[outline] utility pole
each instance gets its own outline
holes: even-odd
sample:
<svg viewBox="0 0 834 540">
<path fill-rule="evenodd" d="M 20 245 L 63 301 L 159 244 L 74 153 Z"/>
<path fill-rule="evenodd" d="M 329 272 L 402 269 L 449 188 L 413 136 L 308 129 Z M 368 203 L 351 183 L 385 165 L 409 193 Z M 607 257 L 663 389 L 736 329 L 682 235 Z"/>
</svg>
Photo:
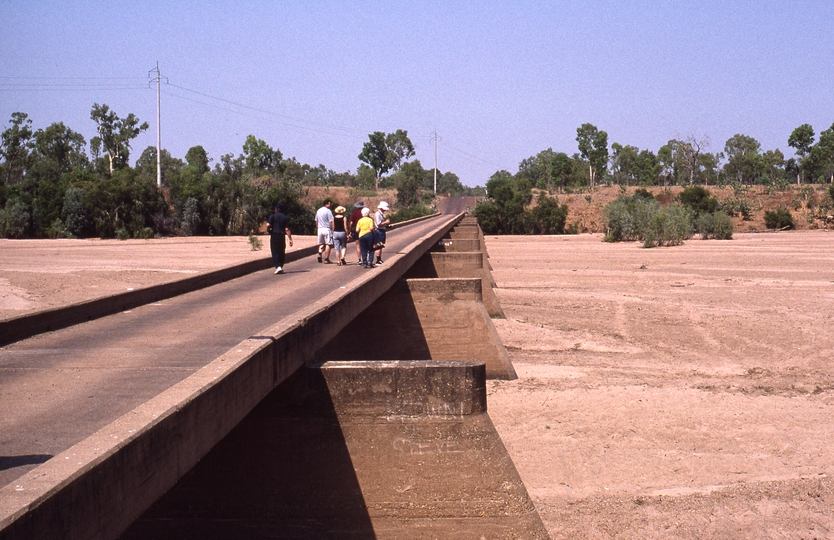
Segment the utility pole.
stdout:
<svg viewBox="0 0 834 540">
<path fill-rule="evenodd" d="M 161 115 L 160 111 L 161 99 L 161 82 L 162 76 L 157 63 L 156 68 L 150 70 L 148 76 L 151 77 L 153 73 L 155 75 L 149 82 L 156 82 L 157 88 L 157 144 L 156 148 L 157 174 L 157 182 L 158 188 L 162 188 L 161 157 L 161 130 L 160 121 Z"/>
<path fill-rule="evenodd" d="M 437 145 L 438 137 L 435 129 L 431 134 L 430 141 L 434 141 L 434 190 L 435 196 L 437 193 Z"/>
</svg>

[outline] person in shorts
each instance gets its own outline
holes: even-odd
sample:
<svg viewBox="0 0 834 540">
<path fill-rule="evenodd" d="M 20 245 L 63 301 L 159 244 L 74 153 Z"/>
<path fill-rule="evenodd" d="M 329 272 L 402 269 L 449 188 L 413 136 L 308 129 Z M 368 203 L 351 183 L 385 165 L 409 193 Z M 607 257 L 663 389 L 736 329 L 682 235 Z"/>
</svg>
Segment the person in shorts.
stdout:
<svg viewBox="0 0 834 540">
<path fill-rule="evenodd" d="M 386 231 L 389 224 L 390 226 L 390 219 L 387 218 L 385 214 L 389 209 L 388 203 L 384 201 L 380 201 L 377 211 L 373 217 L 377 231 L 376 237 L 376 242 L 382 245 L 376 251 L 376 266 L 383 264 L 382 255 L 382 251 L 386 238 Z"/>
<path fill-rule="evenodd" d="M 346 215 L 345 217 L 346 207 L 339 206 L 335 209 L 333 235 L 333 247 L 337 260 L 337 265 L 342 266 L 346 265 L 345 257 L 346 251 L 348 225 Z"/>
<path fill-rule="evenodd" d="M 332 264 L 329 258 L 333 243 L 332 233 L 334 224 L 334 217 L 332 212 L 330 211 L 331 201 L 327 198 L 316 213 L 315 220 L 317 229 L 318 245 L 318 255 L 317 260 L 319 263 Z"/>
</svg>

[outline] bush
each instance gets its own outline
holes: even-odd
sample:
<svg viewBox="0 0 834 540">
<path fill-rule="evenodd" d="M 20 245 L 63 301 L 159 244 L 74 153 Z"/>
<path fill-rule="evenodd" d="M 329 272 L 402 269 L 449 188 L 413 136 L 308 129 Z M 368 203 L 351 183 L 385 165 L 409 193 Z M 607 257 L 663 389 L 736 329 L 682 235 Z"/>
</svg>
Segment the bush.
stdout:
<svg viewBox="0 0 834 540">
<path fill-rule="evenodd" d="M 732 197 L 728 197 L 723 204 L 723 211 L 729 216 L 740 216 L 743 220 L 748 221 L 752 218 L 752 209 L 750 203 L 743 199 Z"/>
<path fill-rule="evenodd" d="M 833 204 L 834 202 L 834 183 L 832 183 L 828 188 L 828 194 Z"/>
<path fill-rule="evenodd" d="M 792 215 L 788 209 L 784 207 L 780 207 L 773 211 L 766 211 L 764 214 L 764 219 L 766 227 L 770 229 L 790 229 L 794 227 L 794 224 Z"/>
<path fill-rule="evenodd" d="M 603 211 L 603 218 L 606 223 L 606 234 L 604 240 L 610 242 L 637 240 L 644 240 L 647 228 L 656 214 L 662 211 L 660 204 L 653 198 L 647 198 L 636 193 L 631 197 L 620 197 L 606 206 Z"/>
<path fill-rule="evenodd" d="M 392 214 L 389 218 L 392 224 L 432 214 L 435 212 L 430 208 L 421 204 L 417 204 L 407 208 L 403 208 Z"/>
<path fill-rule="evenodd" d="M 30 214 L 26 205 L 18 200 L 7 200 L 4 210 L 0 210 L 0 236 L 17 239 L 26 237 L 30 227 Z"/>
<path fill-rule="evenodd" d="M 717 212 L 714 214 L 703 214 L 696 219 L 696 231 L 705 239 L 713 238 L 723 240 L 728 240 L 732 239 L 734 228 L 731 218 L 725 212 Z"/>
<path fill-rule="evenodd" d="M 547 235 L 558 234 L 564 234 L 568 212 L 568 208 L 567 204 L 559 205 L 557 198 L 549 198 L 544 192 L 541 192 L 538 199 L 537 204 L 529 213 L 529 226 L 528 231 L 533 234 L 543 234 Z"/>
<path fill-rule="evenodd" d="M 714 219 L 713 214 L 702 214 L 696 218 L 695 223 L 695 231 L 702 236 L 702 239 L 707 239 L 711 237 L 713 232 L 714 224 Z"/>
<path fill-rule="evenodd" d="M 651 218 L 643 234 L 644 247 L 648 248 L 660 246 L 672 246 L 682 244 L 684 240 L 690 238 L 692 234 L 690 212 L 681 205 L 675 204 L 666 209 L 662 209 Z"/>
<path fill-rule="evenodd" d="M 683 190 L 679 196 L 680 203 L 691 211 L 695 218 L 702 214 L 707 213 L 711 214 L 714 213 L 718 205 L 717 199 L 711 196 L 710 192 L 702 186 L 689 186 Z"/>
<path fill-rule="evenodd" d="M 714 217 L 713 226 L 713 235 L 715 239 L 722 240 L 731 240 L 733 235 L 734 229 L 732 220 L 725 212 L 717 212 L 712 216 Z"/>
<path fill-rule="evenodd" d="M 54 239 L 61 238 L 74 238 L 74 235 L 66 228 L 64 224 L 60 219 L 61 218 L 56 218 L 49 227 L 46 231 L 46 235 L 50 238 Z"/>
</svg>

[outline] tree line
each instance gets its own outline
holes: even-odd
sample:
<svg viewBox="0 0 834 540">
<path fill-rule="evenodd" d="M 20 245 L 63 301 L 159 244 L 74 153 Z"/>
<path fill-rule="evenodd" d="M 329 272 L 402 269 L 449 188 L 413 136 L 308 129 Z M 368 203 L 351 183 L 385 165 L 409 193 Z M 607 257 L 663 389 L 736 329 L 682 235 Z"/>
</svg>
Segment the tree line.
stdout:
<svg viewBox="0 0 834 540">
<path fill-rule="evenodd" d="M 578 151 L 570 155 L 549 148 L 523 160 L 514 178 L 526 180 L 534 187 L 561 191 L 574 188 L 593 187 L 601 183 L 626 186 L 725 185 L 736 183 L 743 185 L 798 183 L 834 183 L 834 125 L 820 132 L 818 141 L 812 125 L 804 124 L 794 129 L 787 140 L 788 145 L 796 150 L 796 157 L 786 158 L 781 149 L 764 150 L 759 141 L 748 135 L 736 134 L 725 142 L 722 152 L 709 152 L 710 138 L 689 136 L 681 140 L 672 138 L 656 152 L 615 142 L 609 146 L 606 132 L 589 123 L 585 123 L 578 128 L 576 138 Z M 494 175 L 507 176 L 508 171 L 497 171 Z"/>
<path fill-rule="evenodd" d="M 36 130 L 26 113 L 14 112 L 0 138 L 0 236 L 9 238 L 54 237 L 148 238 L 163 235 L 247 235 L 258 230 L 274 202 L 281 201 L 291 221 L 290 226 L 299 234 L 312 234 L 314 209 L 301 202 L 308 186 L 347 186 L 363 192 L 379 189 L 397 188 L 397 207 L 403 215 L 426 213 L 433 198 L 434 169 L 425 170 L 418 160 L 409 161 L 415 150 L 404 129 L 393 133 L 373 132 L 358 157 L 361 163 L 355 172 L 337 172 L 322 164 L 312 166 L 284 156 L 280 150 L 251 134 L 246 137 L 240 154 L 228 153 L 214 161 L 200 144 L 190 148 L 182 160 L 162 149 L 160 157 L 163 189 L 157 189 L 157 149 L 149 145 L 131 166 L 132 142 L 150 126 L 131 113 L 122 118 L 105 104 L 93 104 L 90 116 L 98 134 L 89 141 L 60 121 Z M 453 172 L 437 173 L 438 192 L 453 195 L 483 194 L 482 188 L 466 188 Z"/>
</svg>

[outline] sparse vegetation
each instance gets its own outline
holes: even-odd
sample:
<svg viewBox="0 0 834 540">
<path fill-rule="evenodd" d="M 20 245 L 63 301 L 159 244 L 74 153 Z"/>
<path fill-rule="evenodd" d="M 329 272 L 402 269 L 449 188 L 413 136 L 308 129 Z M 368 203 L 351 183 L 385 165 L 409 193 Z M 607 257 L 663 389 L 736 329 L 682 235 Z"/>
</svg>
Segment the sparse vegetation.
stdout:
<svg viewBox="0 0 834 540">
<path fill-rule="evenodd" d="M 770 229 L 790 229 L 794 228 L 794 223 L 792 215 L 788 209 L 784 207 L 780 207 L 772 211 L 766 211 L 764 214 L 765 225 Z"/>
<path fill-rule="evenodd" d="M 257 251 L 262 250 L 263 244 L 260 238 L 253 234 L 248 235 L 248 240 L 252 250 Z"/>
</svg>

